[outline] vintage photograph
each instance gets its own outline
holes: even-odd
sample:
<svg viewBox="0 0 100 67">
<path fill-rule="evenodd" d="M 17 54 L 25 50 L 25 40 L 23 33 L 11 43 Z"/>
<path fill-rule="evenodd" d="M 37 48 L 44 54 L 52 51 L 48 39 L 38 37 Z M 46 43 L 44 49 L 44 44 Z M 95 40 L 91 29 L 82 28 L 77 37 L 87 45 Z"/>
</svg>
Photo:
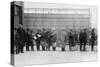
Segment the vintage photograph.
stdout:
<svg viewBox="0 0 100 67">
<path fill-rule="evenodd" d="M 26 2 L 18 1 L 15 1 L 11 2 L 11 64 L 14 65 L 27 65 L 46 64 L 65 63 L 74 62 L 93 61 L 97 61 L 98 57 L 98 34 L 97 35 L 98 31 L 97 12 L 97 8 L 96 6 L 78 5 L 63 4 L 45 3 Z"/>
</svg>

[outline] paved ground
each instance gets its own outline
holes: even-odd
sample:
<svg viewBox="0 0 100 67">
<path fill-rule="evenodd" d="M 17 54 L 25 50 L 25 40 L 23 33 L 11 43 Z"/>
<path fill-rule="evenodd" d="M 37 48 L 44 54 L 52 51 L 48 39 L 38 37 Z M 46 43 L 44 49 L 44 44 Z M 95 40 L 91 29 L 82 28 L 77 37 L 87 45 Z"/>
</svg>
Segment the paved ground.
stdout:
<svg viewBox="0 0 100 67">
<path fill-rule="evenodd" d="M 64 63 L 69 62 L 67 63 L 71 62 L 75 62 L 86 61 L 96 61 L 97 59 L 97 54 L 96 45 L 95 47 L 95 51 L 90 51 L 90 47 L 88 46 L 87 45 L 88 50 L 85 52 L 80 52 L 78 49 L 79 46 L 77 46 L 73 49 L 76 51 L 68 51 L 68 47 L 66 47 L 66 51 L 64 52 L 61 51 L 60 48 L 57 48 L 57 51 L 28 51 L 30 52 L 24 51 L 24 53 L 22 53 L 15 55 L 15 64 L 18 65 L 25 65 L 40 64 L 44 64 L 59 63 Z"/>
</svg>

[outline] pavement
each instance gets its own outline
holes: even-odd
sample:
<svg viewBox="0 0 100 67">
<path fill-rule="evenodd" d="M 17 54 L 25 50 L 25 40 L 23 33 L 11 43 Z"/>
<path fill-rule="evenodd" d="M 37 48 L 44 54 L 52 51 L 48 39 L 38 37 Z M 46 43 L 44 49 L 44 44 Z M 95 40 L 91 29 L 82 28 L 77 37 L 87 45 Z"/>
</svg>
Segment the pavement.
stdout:
<svg viewBox="0 0 100 67">
<path fill-rule="evenodd" d="M 57 47 L 57 51 L 36 51 L 36 47 L 35 46 L 35 51 L 25 51 L 24 49 L 24 53 L 16 54 L 14 56 L 15 60 L 13 61 L 15 61 L 15 65 L 19 66 L 20 65 L 31 65 L 36 64 L 34 65 L 41 64 L 49 64 L 64 63 L 77 62 L 92 61 L 97 61 L 98 55 L 97 46 L 95 46 L 95 50 L 93 51 L 92 52 L 90 46 L 86 46 L 87 50 L 88 51 L 81 51 L 83 52 L 79 51 L 79 46 L 77 46 L 73 47 L 73 51 L 69 51 L 68 46 L 66 46 L 66 51 L 62 52 L 61 50 L 62 49 Z"/>
</svg>

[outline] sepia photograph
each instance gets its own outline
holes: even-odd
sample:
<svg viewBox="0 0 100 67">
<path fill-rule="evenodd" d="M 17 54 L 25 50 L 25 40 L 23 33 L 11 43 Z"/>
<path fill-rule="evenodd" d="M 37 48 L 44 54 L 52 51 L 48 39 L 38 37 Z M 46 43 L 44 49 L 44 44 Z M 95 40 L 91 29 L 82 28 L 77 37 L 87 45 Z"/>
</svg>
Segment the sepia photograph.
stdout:
<svg viewBox="0 0 100 67">
<path fill-rule="evenodd" d="M 48 64 L 67 63 L 91 61 L 97 61 L 98 59 L 98 36 L 98 21 L 97 15 L 98 11 L 96 6 L 81 5 L 67 4 L 46 3 L 37 2 L 19 1 L 14 1 L 12 2 L 11 3 L 11 49 L 11 64 L 16 66 L 29 65 Z"/>
</svg>

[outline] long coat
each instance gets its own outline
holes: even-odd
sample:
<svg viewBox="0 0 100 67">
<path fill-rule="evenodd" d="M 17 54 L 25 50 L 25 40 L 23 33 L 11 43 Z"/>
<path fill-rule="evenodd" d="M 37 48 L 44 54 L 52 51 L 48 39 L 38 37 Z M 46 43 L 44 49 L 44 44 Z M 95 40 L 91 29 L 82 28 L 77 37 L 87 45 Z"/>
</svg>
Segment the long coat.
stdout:
<svg viewBox="0 0 100 67">
<path fill-rule="evenodd" d="M 66 32 L 64 31 L 59 30 L 57 34 L 57 46 L 60 47 L 65 47 L 66 46 L 65 39 Z"/>
<path fill-rule="evenodd" d="M 19 40 L 21 44 L 20 45 L 24 46 L 25 44 L 24 45 L 25 39 L 25 30 L 21 28 L 18 28 L 17 32 L 19 37 Z"/>
<path fill-rule="evenodd" d="M 87 36 L 86 32 L 80 32 L 80 33 L 79 37 L 80 43 L 87 43 Z"/>
</svg>

